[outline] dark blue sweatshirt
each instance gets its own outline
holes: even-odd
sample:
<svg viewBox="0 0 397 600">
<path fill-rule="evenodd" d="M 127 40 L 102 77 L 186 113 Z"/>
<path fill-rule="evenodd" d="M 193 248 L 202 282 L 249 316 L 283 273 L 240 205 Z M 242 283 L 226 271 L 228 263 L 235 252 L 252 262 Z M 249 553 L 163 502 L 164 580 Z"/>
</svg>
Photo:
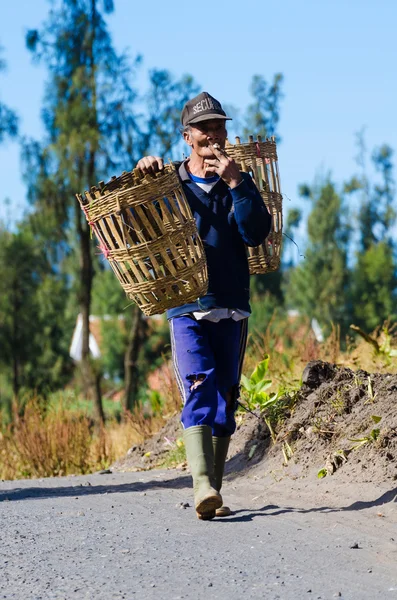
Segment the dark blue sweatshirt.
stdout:
<svg viewBox="0 0 397 600">
<path fill-rule="evenodd" d="M 221 178 L 208 193 L 191 180 L 183 162 L 178 169 L 184 192 L 196 222 L 199 235 L 203 243 L 206 256 L 209 280 L 208 293 L 196 301 L 167 311 L 167 319 L 186 313 L 214 308 L 224 308 L 239 309 L 250 312 L 249 299 L 250 295 L 249 286 L 250 280 L 246 246 L 259 246 L 270 232 L 271 218 L 258 191 L 249 174 L 241 173 L 243 180 L 236 188 L 230 189 Z"/>
</svg>

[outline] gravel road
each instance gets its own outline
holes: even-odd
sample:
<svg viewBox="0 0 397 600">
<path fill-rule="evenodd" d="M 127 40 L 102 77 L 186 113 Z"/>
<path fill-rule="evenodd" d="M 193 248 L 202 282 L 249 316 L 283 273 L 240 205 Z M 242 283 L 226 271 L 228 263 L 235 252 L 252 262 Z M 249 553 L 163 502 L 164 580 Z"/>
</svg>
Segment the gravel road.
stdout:
<svg viewBox="0 0 397 600">
<path fill-rule="evenodd" d="M 244 599 L 289 600 L 342 598 L 346 600 L 397 599 L 397 487 L 391 485 L 383 487 L 339 488 L 332 482 L 283 482 L 271 486 L 255 475 L 240 477 L 225 483 L 226 501 L 237 511 L 230 518 L 208 522 L 197 521 L 192 504 L 189 477 L 182 471 L 151 471 L 135 473 L 113 473 L 52 479 L 0 482 L 0 599 L 36 600 L 191 599 L 231 600 Z"/>
</svg>

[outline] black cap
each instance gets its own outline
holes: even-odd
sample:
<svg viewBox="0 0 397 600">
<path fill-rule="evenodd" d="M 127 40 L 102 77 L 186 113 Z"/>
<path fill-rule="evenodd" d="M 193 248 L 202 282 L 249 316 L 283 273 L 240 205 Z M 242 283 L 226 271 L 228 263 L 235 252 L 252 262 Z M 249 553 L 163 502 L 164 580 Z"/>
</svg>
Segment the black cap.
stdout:
<svg viewBox="0 0 397 600">
<path fill-rule="evenodd" d="M 211 119 L 220 119 L 231 120 L 231 118 L 226 115 L 219 101 L 206 92 L 203 92 L 198 95 L 186 103 L 181 114 L 181 122 L 184 127 L 188 125 Z"/>
</svg>

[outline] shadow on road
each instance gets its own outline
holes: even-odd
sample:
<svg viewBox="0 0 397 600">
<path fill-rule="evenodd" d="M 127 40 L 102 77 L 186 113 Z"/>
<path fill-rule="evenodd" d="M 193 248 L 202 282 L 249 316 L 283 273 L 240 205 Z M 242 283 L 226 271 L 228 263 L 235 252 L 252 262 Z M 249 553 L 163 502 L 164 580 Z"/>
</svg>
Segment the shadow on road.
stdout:
<svg viewBox="0 0 397 600">
<path fill-rule="evenodd" d="M 88 482 L 72 486 L 58 487 L 41 487 L 19 488 L 8 490 L 0 491 L 0 501 L 15 501 L 35 499 L 43 499 L 57 497 L 70 497 L 96 495 L 118 493 L 124 493 L 143 492 L 156 489 L 179 489 L 191 487 L 191 476 L 184 476 L 163 480 L 152 480 L 145 482 L 136 482 L 121 484 L 92 485 Z"/>
<path fill-rule="evenodd" d="M 393 502 L 397 502 L 397 486 L 381 495 L 380 497 L 372 501 L 359 501 L 345 507 L 324 507 L 308 508 L 282 507 L 275 505 L 268 505 L 254 510 L 250 509 L 242 509 L 234 511 L 230 517 L 219 519 L 217 520 L 224 522 L 243 522 L 252 521 L 255 517 L 266 516 L 266 517 L 292 513 L 301 514 L 320 512 L 330 513 L 335 512 L 359 511 L 379 506 Z"/>
</svg>

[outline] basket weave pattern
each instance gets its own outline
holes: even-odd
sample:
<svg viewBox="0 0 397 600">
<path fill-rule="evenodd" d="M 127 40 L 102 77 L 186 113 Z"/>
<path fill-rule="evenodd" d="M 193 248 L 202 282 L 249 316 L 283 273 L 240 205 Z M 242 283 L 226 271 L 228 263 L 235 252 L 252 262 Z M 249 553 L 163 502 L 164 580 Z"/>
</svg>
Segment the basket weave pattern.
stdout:
<svg viewBox="0 0 397 600">
<path fill-rule="evenodd" d="M 172 165 L 166 165 L 162 171 L 154 176 L 147 175 L 143 178 L 138 170 L 123 173 L 120 177 L 111 179 L 106 185 L 102 182 L 96 187 L 77 197 L 89 223 L 99 242 L 99 248 L 107 259 L 126 293 L 142 310 L 145 315 L 161 314 L 166 310 L 195 300 L 206 293 L 208 285 L 208 276 L 204 249 L 197 232 L 196 224 L 191 212 L 175 169 Z"/>
<path fill-rule="evenodd" d="M 270 233 L 261 245 L 256 247 L 247 247 L 250 274 L 260 274 L 278 270 L 280 263 L 283 221 L 282 208 L 282 201 L 276 144 L 274 138 L 262 141 L 260 135 L 255 142 L 251 135 L 248 143 L 241 144 L 237 136 L 235 145 L 228 143 L 225 148 L 228 155 L 236 161 L 243 172 L 250 173 L 272 217 L 272 224 Z"/>
</svg>

